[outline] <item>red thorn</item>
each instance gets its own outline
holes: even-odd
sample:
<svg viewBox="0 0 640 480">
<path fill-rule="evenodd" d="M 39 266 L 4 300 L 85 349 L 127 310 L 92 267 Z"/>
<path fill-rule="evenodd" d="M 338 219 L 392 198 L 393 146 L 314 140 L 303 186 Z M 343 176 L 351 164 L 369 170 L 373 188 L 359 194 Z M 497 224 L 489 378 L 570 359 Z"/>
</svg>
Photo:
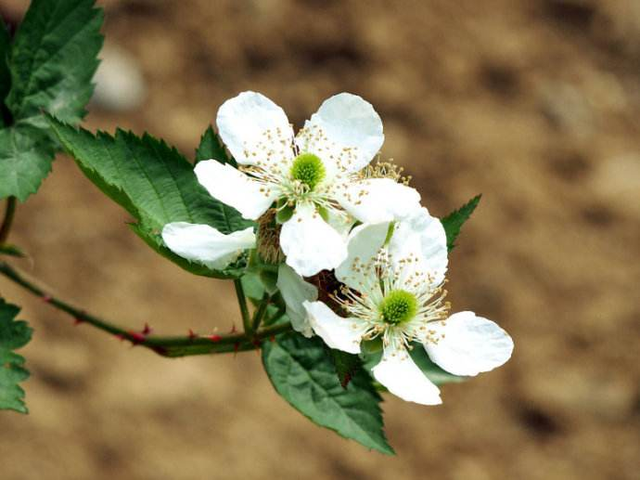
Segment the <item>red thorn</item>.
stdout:
<svg viewBox="0 0 640 480">
<path fill-rule="evenodd" d="M 254 339 L 252 342 L 253 345 L 257 347 L 260 347 L 261 343 L 261 341 L 257 339 Z"/>
<path fill-rule="evenodd" d="M 43 295 L 41 298 L 42 301 L 46 303 L 47 303 L 51 302 L 52 298 L 51 296 L 47 295 Z"/>
<path fill-rule="evenodd" d="M 234 354 L 237 354 L 239 350 L 240 344 L 241 343 L 237 342 L 234 345 Z"/>
<path fill-rule="evenodd" d="M 233 324 L 231 329 L 230 332 L 232 334 L 236 333 L 237 331 L 235 324 Z"/>
<path fill-rule="evenodd" d="M 146 336 L 152 333 L 153 330 L 152 329 L 149 325 L 146 321 L 143 329 L 141 332 L 142 336 Z"/>
<path fill-rule="evenodd" d="M 121 341 L 123 341 L 127 339 L 125 335 L 121 334 L 116 334 L 115 337 L 119 339 Z"/>
<path fill-rule="evenodd" d="M 77 326 L 83 323 L 85 321 L 77 317 L 75 317 L 74 320 L 74 326 Z"/>
<path fill-rule="evenodd" d="M 127 333 L 131 338 L 128 339 L 134 344 L 132 345 L 137 345 L 143 343 L 146 339 L 144 335 L 138 332 L 131 331 Z"/>
<path fill-rule="evenodd" d="M 271 343 L 275 342 L 275 335 L 271 335 L 269 338 L 270 342 L 273 342 Z"/>
<path fill-rule="evenodd" d="M 217 342 L 221 340 L 223 338 L 219 335 L 214 334 L 208 337 L 212 342 Z"/>
<path fill-rule="evenodd" d="M 192 329 L 189 329 L 189 332 L 188 337 L 193 340 L 194 339 L 198 337 L 199 336 L 195 333 L 194 333 Z"/>
</svg>

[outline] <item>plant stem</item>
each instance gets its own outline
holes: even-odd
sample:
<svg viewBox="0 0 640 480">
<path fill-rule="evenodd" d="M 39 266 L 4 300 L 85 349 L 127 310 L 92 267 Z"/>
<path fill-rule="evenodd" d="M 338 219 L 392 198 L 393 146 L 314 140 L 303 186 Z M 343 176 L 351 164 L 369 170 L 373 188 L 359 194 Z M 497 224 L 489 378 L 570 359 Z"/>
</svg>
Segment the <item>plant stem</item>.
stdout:
<svg viewBox="0 0 640 480">
<path fill-rule="evenodd" d="M 269 295 L 266 292 L 258 308 L 255 312 L 253 318 L 252 327 L 252 331 L 257 331 L 261 323 L 264 318 L 271 299 Z"/>
<path fill-rule="evenodd" d="M 0 245 L 6 242 L 8 238 L 11 228 L 15 214 L 16 207 L 17 201 L 16 197 L 10 196 L 7 200 L 6 208 L 4 218 L 0 227 Z"/>
<path fill-rule="evenodd" d="M 239 305 L 242 318 L 244 331 L 246 334 L 250 334 L 252 331 L 252 324 L 242 283 L 240 279 L 235 279 L 234 282 L 235 289 Z"/>
<path fill-rule="evenodd" d="M 0 262 L 0 273 L 12 281 L 56 308 L 69 314 L 79 323 L 86 323 L 98 329 L 111 334 L 123 340 L 129 340 L 132 344 L 142 346 L 152 350 L 161 356 L 170 357 L 177 357 L 206 354 L 212 354 L 253 350 L 260 348 L 261 342 L 274 336 L 291 330 L 290 323 L 281 324 L 265 328 L 254 333 L 228 334 L 205 336 L 190 335 L 186 336 L 158 336 L 126 329 L 117 326 L 111 322 L 79 309 L 56 297 L 48 294 L 29 280 L 25 276 L 5 262 Z"/>
</svg>

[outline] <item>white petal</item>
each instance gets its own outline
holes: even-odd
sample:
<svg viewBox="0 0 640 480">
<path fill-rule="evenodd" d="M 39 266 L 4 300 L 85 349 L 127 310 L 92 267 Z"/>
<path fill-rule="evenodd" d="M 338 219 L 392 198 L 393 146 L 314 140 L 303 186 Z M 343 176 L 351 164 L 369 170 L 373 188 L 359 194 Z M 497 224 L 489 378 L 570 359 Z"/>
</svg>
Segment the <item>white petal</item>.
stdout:
<svg viewBox="0 0 640 480">
<path fill-rule="evenodd" d="M 221 138 L 238 163 L 250 165 L 255 164 L 259 161 L 274 161 L 285 160 L 290 161 L 293 157 L 292 141 L 293 137 L 293 132 L 285 113 L 279 106 L 263 95 L 255 92 L 248 91 L 228 100 L 219 108 L 216 122 Z"/>
<path fill-rule="evenodd" d="M 277 286 L 281 293 L 286 305 L 287 314 L 291 321 L 293 328 L 307 337 L 313 336 L 313 331 L 308 320 L 308 316 L 303 304 L 306 301 L 315 301 L 318 296 L 318 291 L 315 286 L 307 282 L 301 277 L 290 267 L 284 264 L 280 264 L 278 272 Z"/>
<path fill-rule="evenodd" d="M 345 184 L 344 188 L 337 189 L 336 199 L 345 210 L 363 223 L 376 223 L 402 219 L 420 209 L 420 194 L 414 189 L 388 178 L 373 178 Z"/>
<path fill-rule="evenodd" d="M 447 371 L 455 375 L 474 376 L 481 372 L 489 371 L 504 364 L 511 356 L 514 346 L 513 341 L 507 333 L 495 323 L 484 318 L 476 316 L 473 312 L 466 311 L 454 314 L 442 324 L 437 322 L 429 325 L 436 333 L 436 335 L 443 336 L 437 343 L 425 343 L 425 348 L 431 360 Z"/>
<path fill-rule="evenodd" d="M 365 167 L 374 157 L 378 152 L 384 141 L 382 122 L 372 105 L 357 95 L 342 93 L 325 100 L 316 113 L 306 122 L 304 128 L 295 140 L 301 151 L 317 154 L 326 163 L 330 161 L 337 162 L 340 169 L 350 172 L 358 171 Z"/>
<path fill-rule="evenodd" d="M 382 360 L 372 370 L 374 377 L 393 394 L 405 400 L 425 405 L 436 405 L 442 403 L 438 387 L 431 382 L 414 362 L 404 348 L 400 347 L 395 349 L 389 347 L 385 349 Z"/>
<path fill-rule="evenodd" d="M 351 288 L 357 291 L 366 291 L 370 282 L 377 282 L 378 280 L 373 271 L 369 269 L 363 269 L 363 265 L 370 265 L 372 258 L 376 256 L 385 241 L 389 228 L 389 223 L 386 222 L 378 224 L 368 224 L 360 225 L 352 230 L 349 235 L 348 244 L 348 258 L 336 268 L 335 273 L 337 279 Z"/>
<path fill-rule="evenodd" d="M 408 218 L 396 223 L 393 235 L 388 245 L 389 251 L 398 270 L 404 278 L 408 278 L 417 271 L 428 275 L 431 284 L 435 287 L 439 286 L 445 278 L 448 262 L 448 255 L 446 233 L 440 220 L 431 216 L 426 208 L 421 208 Z M 414 259 L 410 262 L 403 261 L 410 257 Z"/>
<path fill-rule="evenodd" d="M 314 205 L 307 203 L 299 203 L 293 216 L 283 225 L 280 236 L 281 247 L 286 256 L 286 262 L 299 274 L 306 277 L 314 275 L 325 269 L 329 270 L 338 266 L 347 256 L 347 249 L 346 242 L 341 235 L 324 221 L 316 210 Z"/>
<path fill-rule="evenodd" d="M 360 343 L 363 335 L 367 327 L 366 323 L 352 318 L 344 318 L 337 315 L 325 304 L 321 302 L 311 302 L 305 301 L 304 306 L 309 315 L 309 320 L 313 329 L 324 341 L 329 347 L 351 353 L 355 354 L 360 353 Z"/>
<path fill-rule="evenodd" d="M 228 164 L 222 164 L 214 160 L 199 161 L 194 170 L 199 182 L 207 189 L 211 196 L 224 203 L 233 207 L 239 211 L 244 218 L 254 220 L 262 215 L 279 195 L 279 190 L 262 184 L 252 179 L 247 175 Z"/>
<path fill-rule="evenodd" d="M 243 250 L 255 248 L 255 235 L 251 227 L 225 235 L 209 225 L 174 222 L 165 225 L 162 231 L 162 238 L 167 247 L 180 256 L 188 260 L 200 263 L 217 270 L 224 268 L 241 254 Z"/>
</svg>

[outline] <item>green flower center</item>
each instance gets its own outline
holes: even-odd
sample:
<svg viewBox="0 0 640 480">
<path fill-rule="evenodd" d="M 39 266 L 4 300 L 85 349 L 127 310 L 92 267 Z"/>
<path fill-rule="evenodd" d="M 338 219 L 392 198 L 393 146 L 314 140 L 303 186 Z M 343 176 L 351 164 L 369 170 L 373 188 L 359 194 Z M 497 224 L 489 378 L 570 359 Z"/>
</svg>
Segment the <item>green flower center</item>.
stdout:
<svg viewBox="0 0 640 480">
<path fill-rule="evenodd" d="M 402 323 L 411 319 L 416 315 L 418 308 L 418 303 L 416 297 L 412 294 L 404 290 L 394 290 L 385 297 L 380 305 L 380 312 L 384 321 L 385 322 L 393 325 Z"/>
<path fill-rule="evenodd" d="M 323 164 L 319 157 L 310 153 L 302 153 L 295 158 L 291 169 L 291 175 L 294 180 L 297 180 L 306 185 L 312 190 L 324 179 L 326 172 Z"/>
</svg>

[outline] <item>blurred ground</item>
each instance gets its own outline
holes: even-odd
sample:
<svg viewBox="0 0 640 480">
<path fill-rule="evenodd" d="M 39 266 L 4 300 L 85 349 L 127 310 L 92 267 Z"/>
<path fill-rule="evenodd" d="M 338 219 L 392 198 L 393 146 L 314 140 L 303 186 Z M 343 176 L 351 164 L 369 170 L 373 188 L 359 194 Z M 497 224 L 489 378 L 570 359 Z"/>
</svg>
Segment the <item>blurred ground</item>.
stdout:
<svg viewBox="0 0 640 480">
<path fill-rule="evenodd" d="M 371 101 L 384 119 L 386 139 L 382 154 L 405 166 L 432 212 L 442 216 L 480 191 L 485 196 L 451 258 L 450 295 L 455 310 L 471 309 L 501 323 L 516 339 L 515 355 L 505 367 L 461 385 L 445 386 L 443 407 L 425 408 L 388 397 L 385 406 L 388 435 L 399 456 L 389 459 L 312 425 L 274 393 L 255 353 L 171 361 L 128 346 L 85 327 L 73 328 L 69 320 L 0 279 L 1 294 L 25 307 L 22 316 L 36 327 L 35 341 L 24 351 L 34 376 L 26 385 L 31 414 L 25 417 L 3 412 L 0 422 L 1 479 L 199 479 L 203 478 L 424 479 L 640 479 L 640 364 L 638 360 L 640 256 L 640 4 L 635 0 L 603 2 L 572 0 L 402 1 L 183 1 L 106 1 L 106 45 L 126 51 L 138 62 L 147 88 L 145 100 L 134 112 L 112 111 L 104 104 L 93 106 L 86 123 L 92 128 L 126 127 L 163 137 L 190 154 L 222 101 L 247 88 L 263 92 L 284 107 L 298 127 L 330 94 L 349 90 Z M 61 296 L 136 328 L 148 321 L 162 333 L 230 328 L 237 315 L 228 284 L 191 277 L 153 253 L 125 227 L 126 215 L 98 192 L 67 158 L 60 157 L 39 194 L 20 207 L 13 240 L 33 255 L 32 273 L 54 287 Z M 1 0 L 3 14 L 17 16 L 26 2 Z"/>
</svg>

